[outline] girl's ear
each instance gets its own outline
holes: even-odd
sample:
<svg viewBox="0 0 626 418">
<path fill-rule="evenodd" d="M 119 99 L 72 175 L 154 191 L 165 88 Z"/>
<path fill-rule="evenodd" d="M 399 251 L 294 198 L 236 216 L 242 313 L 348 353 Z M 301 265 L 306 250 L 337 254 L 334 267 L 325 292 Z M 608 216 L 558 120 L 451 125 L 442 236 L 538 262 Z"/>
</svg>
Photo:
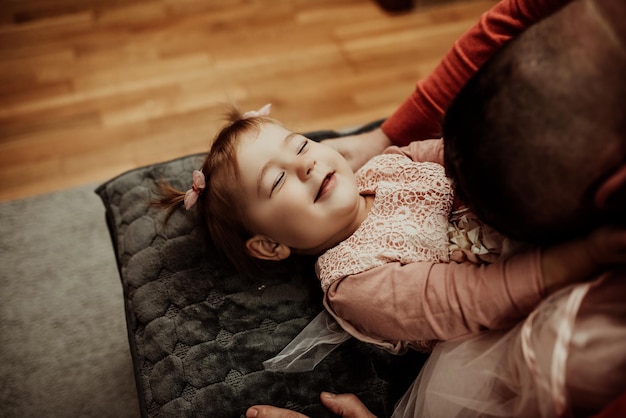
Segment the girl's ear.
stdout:
<svg viewBox="0 0 626 418">
<path fill-rule="evenodd" d="M 596 191 L 595 196 L 595 204 L 598 209 L 610 209 L 614 206 L 619 205 L 620 201 L 623 205 L 626 194 L 626 164 L 623 164 L 607 178 L 602 182 Z"/>
<path fill-rule="evenodd" d="M 249 255 L 258 259 L 278 261 L 286 259 L 291 254 L 291 249 L 286 245 L 278 243 L 263 235 L 256 235 L 246 241 L 246 248 Z"/>
</svg>

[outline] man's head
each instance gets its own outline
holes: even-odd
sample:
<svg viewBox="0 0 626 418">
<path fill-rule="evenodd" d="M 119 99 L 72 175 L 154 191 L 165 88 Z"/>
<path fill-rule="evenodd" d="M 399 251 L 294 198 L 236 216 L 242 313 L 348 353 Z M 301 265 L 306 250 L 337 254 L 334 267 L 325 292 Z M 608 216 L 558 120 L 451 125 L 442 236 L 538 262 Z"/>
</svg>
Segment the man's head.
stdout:
<svg viewBox="0 0 626 418">
<path fill-rule="evenodd" d="M 622 0 L 576 0 L 551 16 L 531 27 L 490 59 L 465 86 L 446 113 L 443 131 L 447 173 L 455 182 L 459 195 L 480 218 L 513 238 L 541 243 L 577 235 L 599 223 L 618 221 L 617 213 L 626 211 L 626 31 L 622 24 L 626 19 L 626 3 Z"/>
</svg>

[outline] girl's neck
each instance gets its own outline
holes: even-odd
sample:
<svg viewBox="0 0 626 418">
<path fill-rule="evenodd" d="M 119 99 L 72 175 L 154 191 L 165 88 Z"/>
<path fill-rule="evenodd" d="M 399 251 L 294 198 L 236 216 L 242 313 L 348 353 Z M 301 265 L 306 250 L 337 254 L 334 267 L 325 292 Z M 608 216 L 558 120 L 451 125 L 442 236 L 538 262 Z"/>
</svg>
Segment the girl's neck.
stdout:
<svg viewBox="0 0 626 418">
<path fill-rule="evenodd" d="M 361 210 L 360 209 L 359 220 L 358 225 L 360 226 L 362 223 L 367 217 L 373 205 L 375 196 L 376 195 L 370 194 L 366 195 L 360 195 L 363 200 L 363 206 Z M 356 232 L 356 230 L 352 233 Z"/>
<path fill-rule="evenodd" d="M 318 256 L 322 254 L 326 251 L 336 246 L 341 242 L 347 239 L 354 234 L 367 217 L 373 205 L 374 201 L 375 195 L 371 195 L 360 195 L 359 199 L 359 207 L 351 227 L 347 231 L 346 236 L 340 237 L 342 238 L 335 237 L 336 241 L 331 244 L 329 243 L 320 247 L 315 249 L 303 250 L 291 249 L 296 253 Z"/>
</svg>

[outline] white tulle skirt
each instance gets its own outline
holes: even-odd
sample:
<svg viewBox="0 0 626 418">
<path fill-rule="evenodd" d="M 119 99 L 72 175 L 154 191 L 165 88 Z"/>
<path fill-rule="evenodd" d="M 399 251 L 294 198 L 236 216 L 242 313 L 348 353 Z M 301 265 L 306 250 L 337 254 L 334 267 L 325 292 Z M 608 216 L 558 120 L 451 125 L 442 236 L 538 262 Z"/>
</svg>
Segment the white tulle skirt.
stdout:
<svg viewBox="0 0 626 418">
<path fill-rule="evenodd" d="M 583 416 L 598 411 L 626 389 L 626 274 L 622 271 L 588 283 L 572 286 L 553 294 L 539 305 L 528 318 L 511 330 L 503 332 L 490 332 L 441 343 L 437 345 L 414 383 L 397 405 L 393 417 L 447 418 L 492 417 L 552 417 Z"/>
<path fill-rule="evenodd" d="M 311 371 L 327 356 L 344 342 L 353 337 L 349 333 L 344 330 L 328 312 L 324 310 L 317 315 L 283 350 L 274 357 L 263 362 L 264 368 L 269 371 L 292 373 Z"/>
</svg>

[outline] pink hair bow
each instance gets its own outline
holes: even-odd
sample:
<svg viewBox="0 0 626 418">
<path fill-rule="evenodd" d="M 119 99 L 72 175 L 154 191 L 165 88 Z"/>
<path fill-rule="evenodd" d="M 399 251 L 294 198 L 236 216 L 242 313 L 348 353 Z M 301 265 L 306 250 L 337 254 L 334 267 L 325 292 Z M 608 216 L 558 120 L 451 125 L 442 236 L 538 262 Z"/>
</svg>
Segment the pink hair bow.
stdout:
<svg viewBox="0 0 626 418">
<path fill-rule="evenodd" d="M 253 117 L 264 117 L 269 115 L 271 106 L 271 103 L 268 103 L 258 110 L 249 111 L 245 112 L 242 116 L 243 119 L 245 119 Z"/>
<path fill-rule="evenodd" d="M 193 181 L 192 188 L 188 190 L 185 194 L 184 201 L 184 205 L 187 210 L 193 207 L 196 203 L 201 192 L 205 187 L 205 177 L 201 170 L 195 170 L 193 173 Z"/>
</svg>

